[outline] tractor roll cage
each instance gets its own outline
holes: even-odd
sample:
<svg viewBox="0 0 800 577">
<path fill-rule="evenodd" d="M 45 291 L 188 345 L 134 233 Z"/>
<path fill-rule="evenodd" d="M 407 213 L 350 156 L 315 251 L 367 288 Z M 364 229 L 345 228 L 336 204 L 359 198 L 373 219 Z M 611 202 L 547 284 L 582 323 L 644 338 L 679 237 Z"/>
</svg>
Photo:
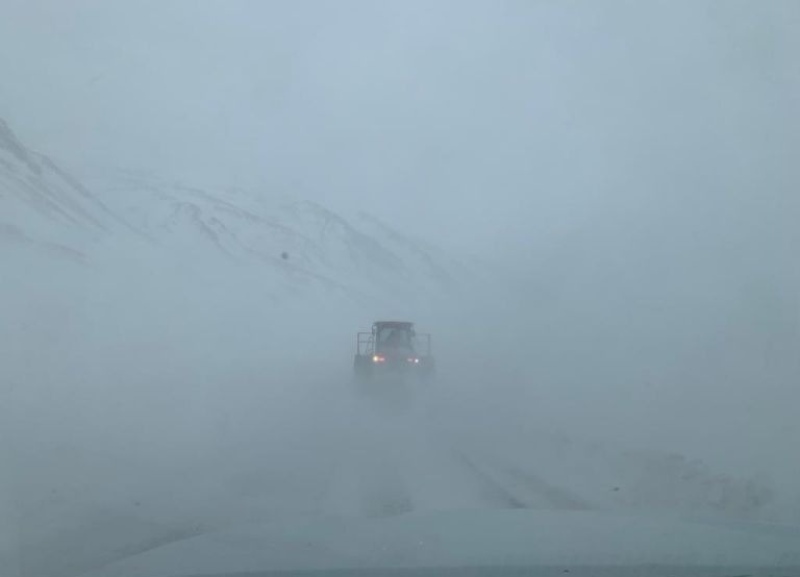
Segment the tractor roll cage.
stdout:
<svg viewBox="0 0 800 577">
<path fill-rule="evenodd" d="M 375 328 L 372 332 L 361 332 L 357 333 L 357 355 L 362 356 L 372 356 L 375 352 Z M 416 352 L 419 357 L 427 357 L 431 356 L 431 335 L 428 333 L 416 333 L 415 337 L 417 341 L 418 350 Z"/>
</svg>

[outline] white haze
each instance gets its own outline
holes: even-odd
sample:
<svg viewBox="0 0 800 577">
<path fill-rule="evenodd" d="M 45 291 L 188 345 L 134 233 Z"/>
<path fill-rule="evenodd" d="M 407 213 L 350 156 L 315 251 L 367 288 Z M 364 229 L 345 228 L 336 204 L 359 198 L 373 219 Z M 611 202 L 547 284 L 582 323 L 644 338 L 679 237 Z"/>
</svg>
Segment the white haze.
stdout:
<svg viewBox="0 0 800 577">
<path fill-rule="evenodd" d="M 220 191 L 237 185 L 265 198 L 310 199 L 353 221 L 363 209 L 414 238 L 421 237 L 470 269 L 456 290 L 428 288 L 388 297 L 368 274 L 351 281 L 370 298 L 286 285 L 271 265 L 232 263 L 203 248 L 149 242 L 122 226 L 85 241 L 86 266 L 36 253 L 0 238 L 0 393 L 2 397 L 2 553 L 29 576 L 74 575 L 153 544 L 211 529 L 296 515 L 378 514 L 359 505 L 351 475 L 375 475 L 370 487 L 397 482 L 376 456 L 383 453 L 419 510 L 488 506 L 430 444 L 456 445 L 484 459 L 520 462 L 580 505 L 800 523 L 800 423 L 795 414 L 800 398 L 800 165 L 799 11 L 795 2 L 578 3 L 474 2 L 404 3 L 143 3 L 3 2 L 0 35 L 0 115 L 32 146 L 83 177 L 97 197 L 122 213 L 112 177 L 95 178 L 101 168 L 132 167 Z M 353 399 L 350 378 L 355 333 L 382 317 L 408 318 L 433 334 L 441 375 L 435 389 L 406 412 Z M 0 223 L 25 227 L 34 222 L 0 213 Z M 627 501 L 609 492 L 636 486 L 636 498 Z M 721 483 L 732 488 L 727 502 L 713 492 Z M 0 211 L 14 192 L 0 188 Z M 67 238 L 55 227 L 42 238 Z"/>
<path fill-rule="evenodd" d="M 768 180 L 786 189 L 793 181 L 792 152 L 798 144 L 794 125 L 798 74 L 796 65 L 798 12 L 795 2 L 572 3 L 528 2 L 279 3 L 107 2 L 96 0 L 27 2 L 6 0 L 10 17 L 0 20 L 3 117 L 18 122 L 26 141 L 77 170 L 118 166 L 139 168 L 222 185 L 245 184 L 313 199 L 336 210 L 358 206 L 433 240 L 487 254 L 537 252 L 605 207 L 647 202 L 642 197 L 672 195 L 676 189 L 692 197 L 726 195 L 727 183 L 744 181 L 762 191 Z"/>
</svg>

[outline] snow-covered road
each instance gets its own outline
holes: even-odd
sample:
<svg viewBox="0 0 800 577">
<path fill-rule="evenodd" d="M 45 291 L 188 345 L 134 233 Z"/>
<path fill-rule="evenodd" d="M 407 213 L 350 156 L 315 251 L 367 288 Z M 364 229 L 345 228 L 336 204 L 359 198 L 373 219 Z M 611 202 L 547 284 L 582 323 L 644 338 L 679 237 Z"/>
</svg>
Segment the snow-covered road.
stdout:
<svg viewBox="0 0 800 577">
<path fill-rule="evenodd" d="M 590 505 L 583 499 L 551 485 L 537 476 L 520 469 L 524 454 L 517 463 L 505 461 L 477 450 L 458 440 L 440 419 L 441 415 L 431 408 L 429 399 L 424 393 L 417 396 L 413 404 L 400 407 L 394 411 L 386 405 L 385 399 L 356 399 L 344 423 L 338 460 L 323 505 L 323 512 L 338 515 L 384 516 L 413 511 L 430 511 L 492 508 L 589 509 Z"/>
<path fill-rule="evenodd" d="M 141 404 L 119 404 L 117 414 L 78 420 L 76 407 L 60 406 L 61 421 L 30 413 L 26 424 L 16 423 L 19 431 L 27 427 L 32 437 L 20 440 L 13 453 L 18 477 L 29 482 L 12 488 L 13 524 L 2 527 L 17 545 L 0 551 L 4 558 L 32 577 L 71 577 L 136 553 L 202 533 L 231 529 L 243 524 L 276 522 L 305 517 L 377 518 L 448 511 L 531 509 L 541 511 L 635 511 L 676 515 L 727 513 L 745 519 L 760 509 L 751 485 L 708 476 L 695 464 L 652 457 L 643 461 L 577 443 L 561 435 L 544 432 L 518 417 L 470 403 L 447 384 L 405 395 L 357 396 L 346 380 L 308 378 L 282 388 L 228 383 L 196 384 L 191 397 L 164 398 L 160 391 L 138 388 L 132 393 Z M 219 400 L 212 406 L 200 402 L 204 396 Z M 146 414 L 146 422 L 126 421 Z M 33 427 L 41 427 L 34 442 Z M 113 393 L 124 400 L 124 390 Z"/>
</svg>

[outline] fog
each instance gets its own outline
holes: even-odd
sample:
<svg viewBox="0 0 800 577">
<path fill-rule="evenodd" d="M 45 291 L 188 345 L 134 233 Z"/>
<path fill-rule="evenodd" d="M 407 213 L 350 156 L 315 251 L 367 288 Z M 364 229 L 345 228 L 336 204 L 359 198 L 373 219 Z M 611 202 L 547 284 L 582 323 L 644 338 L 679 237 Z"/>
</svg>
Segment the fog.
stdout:
<svg viewBox="0 0 800 577">
<path fill-rule="evenodd" d="M 45 150 L 77 172 L 112 166 L 144 169 L 222 185 L 252 185 L 313 199 L 337 209 L 357 206 L 432 240 L 486 254 L 538 251 L 606 206 L 642 206 L 655 196 L 728 197 L 728 183 L 764 190 L 768 182 L 788 191 L 797 175 L 791 159 L 798 133 L 792 122 L 797 90 L 797 8 L 793 2 L 714 2 L 577 4 L 509 2 L 417 2 L 376 6 L 366 1 L 342 4 L 233 2 L 221 6 L 188 2 L 118 4 L 89 0 L 71 3 L 7 1 L 9 17 L 0 22 L 3 114 L 35 149 Z"/>
<path fill-rule="evenodd" d="M 795 414 L 800 398 L 800 228 L 800 127 L 799 10 L 794 2 L 575 3 L 479 2 L 395 3 L 108 3 L 4 2 L 0 25 L 0 114 L 26 148 L 0 130 L 0 373 L 2 451 L 0 561 L 21 576 L 76 576 L 162 544 L 226 528 L 309 516 L 382 517 L 446 510 L 595 510 L 800 524 L 800 424 Z M 406 319 L 432 335 L 438 375 L 431 385 L 364 396 L 352 384 L 356 333 L 383 319 Z M 43 152 L 76 180 L 68 180 L 30 151 Z M 523 490 L 512 469 L 536 479 Z"/>
</svg>

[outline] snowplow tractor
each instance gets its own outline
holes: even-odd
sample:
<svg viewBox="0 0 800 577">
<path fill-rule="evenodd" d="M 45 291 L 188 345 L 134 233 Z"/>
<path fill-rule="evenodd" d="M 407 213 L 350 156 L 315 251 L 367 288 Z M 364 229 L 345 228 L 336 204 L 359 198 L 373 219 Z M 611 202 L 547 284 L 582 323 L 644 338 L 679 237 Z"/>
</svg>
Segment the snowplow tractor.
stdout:
<svg viewBox="0 0 800 577">
<path fill-rule="evenodd" d="M 357 349 L 354 361 L 354 372 L 358 381 L 378 380 L 382 377 L 414 377 L 422 379 L 433 377 L 435 370 L 435 363 L 431 351 L 431 334 L 415 332 L 413 323 L 401 321 L 378 321 L 373 324 L 371 332 L 358 332 L 357 337 Z"/>
</svg>

